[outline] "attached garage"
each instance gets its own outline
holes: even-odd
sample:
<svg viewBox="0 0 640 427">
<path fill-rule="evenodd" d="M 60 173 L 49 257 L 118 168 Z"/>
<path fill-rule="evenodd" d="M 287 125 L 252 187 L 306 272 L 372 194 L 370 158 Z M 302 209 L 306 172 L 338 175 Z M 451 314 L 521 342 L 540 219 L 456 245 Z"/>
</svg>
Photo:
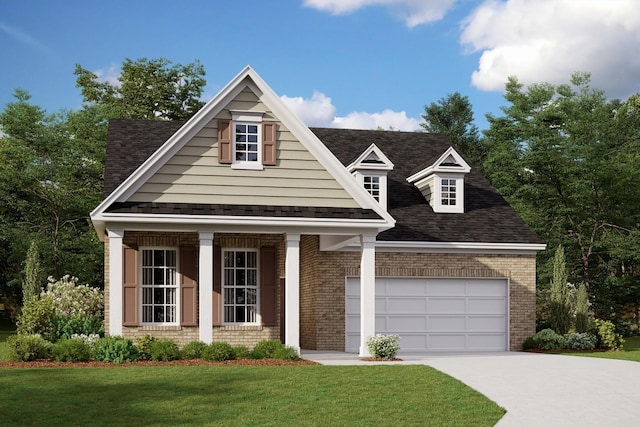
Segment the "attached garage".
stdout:
<svg viewBox="0 0 640 427">
<path fill-rule="evenodd" d="M 508 280 L 498 278 L 479 279 L 453 278 L 411 278 L 377 277 L 376 282 L 376 334 L 395 334 L 400 336 L 400 353 L 425 352 L 463 352 L 508 351 Z M 360 278 L 347 278 L 345 299 L 346 341 L 345 347 L 347 352 L 358 352 L 360 340 Z"/>
</svg>

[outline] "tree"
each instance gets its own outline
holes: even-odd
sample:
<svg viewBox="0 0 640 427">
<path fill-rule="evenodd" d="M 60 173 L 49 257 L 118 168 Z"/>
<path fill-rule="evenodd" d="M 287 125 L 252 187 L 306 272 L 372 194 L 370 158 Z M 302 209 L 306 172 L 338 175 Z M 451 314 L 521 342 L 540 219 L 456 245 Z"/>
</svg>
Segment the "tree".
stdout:
<svg viewBox="0 0 640 427">
<path fill-rule="evenodd" d="M 576 318 L 575 322 L 576 332 L 582 333 L 587 332 L 588 326 L 588 296 L 585 284 L 580 284 L 577 291 L 576 300 Z"/>
<path fill-rule="evenodd" d="M 551 284 L 550 307 L 550 322 L 553 330 L 557 333 L 562 335 L 567 333 L 571 325 L 570 295 L 568 290 L 567 275 L 564 250 L 561 245 L 556 248 L 553 267 L 553 279 Z"/>
<path fill-rule="evenodd" d="M 34 240 L 31 244 L 27 252 L 27 255 L 25 263 L 23 289 L 23 301 L 27 301 L 33 298 L 37 298 L 40 294 L 42 289 L 42 284 L 44 281 L 44 274 L 41 267 L 39 258 L 40 256 L 37 244 Z"/>
<path fill-rule="evenodd" d="M 484 159 L 485 152 L 477 128 L 473 123 L 473 112 L 471 104 L 467 96 L 462 96 L 459 92 L 455 92 L 425 107 L 425 114 L 421 116 L 425 121 L 420 124 L 427 132 L 434 133 L 440 133 L 446 135 L 469 161 L 477 167 L 481 167 Z"/>
<path fill-rule="evenodd" d="M 175 64 L 165 58 L 153 59 L 141 58 L 135 61 L 127 59 L 123 62 L 118 84 L 100 81 L 98 75 L 77 65 L 74 73 L 77 77 L 76 87 L 80 88 L 85 102 L 101 105 L 108 107 L 109 117 L 124 118 L 147 119 L 187 120 L 205 104 L 200 100 L 206 83 L 204 67 L 198 61 L 185 65 Z"/>
</svg>

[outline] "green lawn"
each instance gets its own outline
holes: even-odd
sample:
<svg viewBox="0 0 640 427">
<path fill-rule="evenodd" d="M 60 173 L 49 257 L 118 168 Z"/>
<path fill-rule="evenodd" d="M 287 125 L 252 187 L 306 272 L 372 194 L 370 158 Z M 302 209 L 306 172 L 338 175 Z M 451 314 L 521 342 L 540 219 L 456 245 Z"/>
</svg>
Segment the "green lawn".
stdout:
<svg viewBox="0 0 640 427">
<path fill-rule="evenodd" d="M 8 349 L 6 343 L 6 339 L 11 335 L 15 334 L 15 326 L 11 323 L 5 317 L 0 314 L 0 361 L 6 361 L 8 358 Z"/>
<path fill-rule="evenodd" d="M 593 357 L 626 360 L 640 362 L 640 337 L 625 337 L 624 351 L 607 352 L 579 353 L 561 353 L 576 356 Z"/>
<path fill-rule="evenodd" d="M 504 410 L 464 384 L 427 366 L 376 366 L 213 366 L 181 367 L 177 366 L 85 368 L 0 369 L 0 425 L 61 425 L 205 425 L 228 426 L 243 425 L 268 426 L 342 425 L 357 426 L 387 425 L 454 426 L 492 426 L 504 415 Z"/>
</svg>

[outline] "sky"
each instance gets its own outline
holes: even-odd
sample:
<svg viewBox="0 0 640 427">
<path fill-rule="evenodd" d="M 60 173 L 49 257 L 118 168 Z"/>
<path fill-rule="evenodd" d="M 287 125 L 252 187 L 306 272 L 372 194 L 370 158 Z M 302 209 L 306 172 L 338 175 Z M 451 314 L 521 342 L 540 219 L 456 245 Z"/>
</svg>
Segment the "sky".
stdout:
<svg viewBox="0 0 640 427">
<path fill-rule="evenodd" d="M 205 69 L 207 85 L 202 99 L 208 101 L 247 65 L 251 66 L 308 126 L 374 129 L 418 130 L 426 106 L 456 92 L 469 97 L 479 129 L 487 129 L 486 114 L 501 115 L 500 107 L 509 105 L 502 95 L 508 76 L 517 76 L 522 83 L 568 83 L 573 72 L 584 71 L 592 73 L 592 86 L 604 90 L 609 98 L 625 99 L 640 91 L 640 10 L 638 0 L 185 0 L 114 0 L 106 1 L 82 0 L 0 0 L 0 109 L 13 100 L 14 89 L 23 88 L 31 94 L 31 102 L 51 113 L 82 108 L 82 98 L 73 74 L 76 64 L 95 72 L 101 79 L 116 83 L 124 59 L 166 58 L 176 64 L 187 64 L 199 59 Z"/>
</svg>

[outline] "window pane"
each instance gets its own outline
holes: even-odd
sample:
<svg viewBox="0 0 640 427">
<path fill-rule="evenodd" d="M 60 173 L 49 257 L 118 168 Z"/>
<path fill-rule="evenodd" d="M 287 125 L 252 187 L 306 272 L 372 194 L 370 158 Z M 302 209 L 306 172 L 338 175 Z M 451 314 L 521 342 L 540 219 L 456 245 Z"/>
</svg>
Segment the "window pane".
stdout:
<svg viewBox="0 0 640 427">
<path fill-rule="evenodd" d="M 238 267 L 245 267 L 246 265 L 246 261 L 245 263 L 246 257 L 246 253 L 244 252 L 238 251 L 236 252 L 235 253 L 235 266 Z"/>
<path fill-rule="evenodd" d="M 232 269 L 225 269 L 225 275 L 224 284 L 230 286 L 236 285 L 235 284 L 234 277 L 234 270 Z"/>
<path fill-rule="evenodd" d="M 175 322 L 176 315 L 175 314 L 175 306 L 169 306 L 171 307 L 166 307 L 165 312 L 166 316 L 165 318 L 165 322 Z"/>
<path fill-rule="evenodd" d="M 162 288 L 157 288 L 153 289 L 153 303 L 156 304 L 163 304 L 164 302 L 164 289 Z"/>
<path fill-rule="evenodd" d="M 255 289 L 247 289 L 247 304 L 251 304 L 253 305 L 257 304 L 257 290 Z"/>
<path fill-rule="evenodd" d="M 171 305 L 175 305 L 176 303 L 176 289 L 174 288 L 168 288 L 170 289 L 166 289 L 166 304 Z"/>
<path fill-rule="evenodd" d="M 248 314 L 248 318 L 247 322 L 256 322 L 256 317 L 257 319 L 256 313 L 257 315 L 257 309 L 255 306 L 251 306 L 247 308 Z"/>
<path fill-rule="evenodd" d="M 252 252 L 247 252 L 246 257 L 247 255 L 247 262 L 246 266 L 250 268 L 257 268 L 257 252 L 256 252 L 250 251 Z"/>
<path fill-rule="evenodd" d="M 246 133 L 247 126 L 242 124 L 236 124 L 236 132 L 239 133 Z"/>
<path fill-rule="evenodd" d="M 152 311 L 152 307 L 148 306 L 143 306 L 143 311 L 142 316 L 143 322 L 152 322 L 153 320 Z"/>
<path fill-rule="evenodd" d="M 225 288 L 224 293 L 224 304 L 233 304 L 234 300 L 234 289 L 232 288 Z"/>
<path fill-rule="evenodd" d="M 151 288 L 143 288 L 143 299 L 142 303 L 145 304 L 151 304 L 153 300 L 153 289 Z"/>
<path fill-rule="evenodd" d="M 241 288 L 236 290 L 236 294 L 235 303 L 238 304 L 245 304 L 245 289 L 243 288 Z"/>
<path fill-rule="evenodd" d="M 156 285 L 160 285 L 164 284 L 164 278 L 165 270 L 161 268 L 154 268 L 153 273 L 154 275 L 152 284 Z"/>
<path fill-rule="evenodd" d="M 246 274 L 245 270 L 236 270 L 236 283 L 235 281 L 236 286 L 242 286 L 246 285 Z"/>
<path fill-rule="evenodd" d="M 239 161 L 244 161 L 246 158 L 246 153 L 240 152 L 236 152 L 236 160 Z"/>
<path fill-rule="evenodd" d="M 233 252 L 225 252 L 225 257 L 224 266 L 227 267 L 232 267 L 234 266 L 233 262 L 234 258 Z"/>
<path fill-rule="evenodd" d="M 144 285 L 148 285 L 153 284 L 153 270 L 150 268 L 143 268 L 142 273 L 142 284 Z"/>
<path fill-rule="evenodd" d="M 153 316 L 154 320 L 152 321 L 160 323 L 164 322 L 164 307 L 161 307 L 155 306 L 153 310 Z"/>
<path fill-rule="evenodd" d="M 166 266 L 171 267 L 176 267 L 176 261 L 177 255 L 176 251 L 172 250 L 170 250 L 166 252 L 167 258 Z"/>
<path fill-rule="evenodd" d="M 243 307 L 236 307 L 235 310 L 235 322 L 246 322 L 245 313 L 245 308 Z"/>
<path fill-rule="evenodd" d="M 167 269 L 165 275 L 166 273 L 166 277 L 165 284 L 171 286 L 175 286 L 175 275 L 176 277 L 175 270 L 173 269 Z"/>
<path fill-rule="evenodd" d="M 153 265 L 156 266 L 160 266 L 165 265 L 165 252 L 162 250 L 156 250 L 152 252 L 154 253 L 153 257 Z"/>
<path fill-rule="evenodd" d="M 247 273 L 247 283 L 245 283 L 249 286 L 257 286 L 257 271 L 255 270 L 248 270 Z"/>
<path fill-rule="evenodd" d="M 248 161 L 253 161 L 253 162 L 257 161 L 257 154 L 255 153 L 248 153 L 247 158 Z"/>
<path fill-rule="evenodd" d="M 257 134 L 258 130 L 258 129 L 257 125 L 247 125 L 248 133 Z"/>
<path fill-rule="evenodd" d="M 235 322 L 234 309 L 234 307 L 232 306 L 226 306 L 225 309 L 225 317 L 224 321 L 232 323 Z"/>
<path fill-rule="evenodd" d="M 149 250 L 144 250 L 143 253 L 143 266 L 152 266 L 153 264 L 153 251 Z"/>
</svg>

